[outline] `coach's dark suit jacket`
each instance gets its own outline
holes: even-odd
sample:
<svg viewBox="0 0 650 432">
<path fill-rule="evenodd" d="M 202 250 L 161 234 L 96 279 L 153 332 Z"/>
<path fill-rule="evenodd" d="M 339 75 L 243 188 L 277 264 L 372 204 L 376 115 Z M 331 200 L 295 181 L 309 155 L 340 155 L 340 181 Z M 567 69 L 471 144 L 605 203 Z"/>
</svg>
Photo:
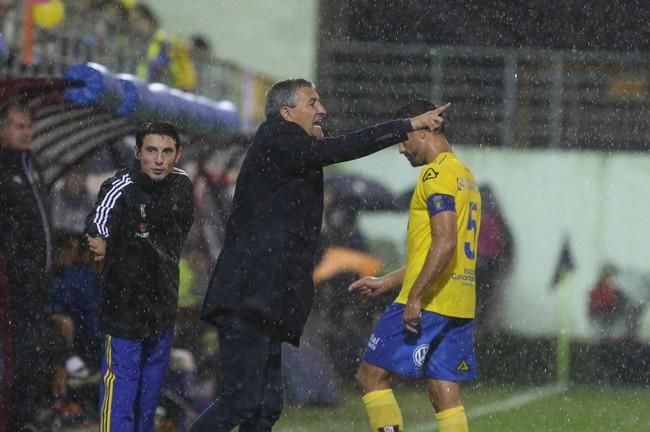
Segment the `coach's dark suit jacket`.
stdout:
<svg viewBox="0 0 650 432">
<path fill-rule="evenodd" d="M 237 182 L 231 214 L 227 224 L 224 245 L 212 277 L 202 310 L 203 318 L 213 323 L 221 317 L 236 314 L 255 320 L 281 339 L 297 345 L 312 305 L 313 293 L 312 270 L 321 227 L 323 208 L 323 166 L 358 158 L 404 140 L 411 127 L 410 120 L 391 121 L 339 137 L 319 139 L 310 136 L 298 125 L 274 116 L 260 126 L 244 160 Z"/>
</svg>

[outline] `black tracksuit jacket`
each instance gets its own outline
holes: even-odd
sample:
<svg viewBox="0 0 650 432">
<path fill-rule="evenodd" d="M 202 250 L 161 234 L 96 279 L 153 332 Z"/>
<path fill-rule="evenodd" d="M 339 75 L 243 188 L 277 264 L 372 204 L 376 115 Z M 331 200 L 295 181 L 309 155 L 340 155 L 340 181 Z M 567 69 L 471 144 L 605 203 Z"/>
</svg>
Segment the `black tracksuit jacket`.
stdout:
<svg viewBox="0 0 650 432">
<path fill-rule="evenodd" d="M 50 228 L 47 216 L 47 207 L 38 173 L 30 152 L 4 148 L 0 148 L 0 253 L 6 261 L 9 284 L 11 288 L 11 304 L 18 322 L 27 324 L 31 321 L 44 319 L 49 301 L 48 291 L 51 283 L 49 276 L 51 257 L 51 249 Z"/>
<path fill-rule="evenodd" d="M 132 339 L 159 335 L 173 328 L 176 316 L 178 299 L 179 263 L 182 247 L 193 221 L 192 183 L 186 173 L 176 168 L 162 181 L 154 182 L 142 172 L 136 162 L 133 168 L 121 170 L 104 182 L 100 190 L 95 210 L 87 217 L 86 232 L 92 236 L 102 236 L 107 242 L 107 250 L 101 280 L 100 325 L 105 333 L 116 337 Z"/>
</svg>

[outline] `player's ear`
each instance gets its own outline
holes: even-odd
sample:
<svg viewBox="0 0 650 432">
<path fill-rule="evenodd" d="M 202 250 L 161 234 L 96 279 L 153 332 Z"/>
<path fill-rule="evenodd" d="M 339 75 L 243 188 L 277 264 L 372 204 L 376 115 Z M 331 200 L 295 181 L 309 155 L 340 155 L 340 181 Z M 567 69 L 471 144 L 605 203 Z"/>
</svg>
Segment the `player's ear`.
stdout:
<svg viewBox="0 0 650 432">
<path fill-rule="evenodd" d="M 134 154 L 137 160 L 141 158 L 141 149 L 137 146 L 135 146 L 134 149 Z"/>
</svg>

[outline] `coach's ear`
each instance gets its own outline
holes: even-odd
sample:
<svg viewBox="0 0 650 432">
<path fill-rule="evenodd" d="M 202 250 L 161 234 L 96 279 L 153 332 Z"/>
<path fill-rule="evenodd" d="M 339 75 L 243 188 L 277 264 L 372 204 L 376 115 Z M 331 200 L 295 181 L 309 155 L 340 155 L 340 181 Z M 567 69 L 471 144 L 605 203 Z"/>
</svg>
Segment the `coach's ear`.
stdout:
<svg viewBox="0 0 650 432">
<path fill-rule="evenodd" d="M 283 120 L 290 122 L 292 122 L 294 118 L 293 113 L 290 106 L 282 106 L 279 113 Z"/>
</svg>

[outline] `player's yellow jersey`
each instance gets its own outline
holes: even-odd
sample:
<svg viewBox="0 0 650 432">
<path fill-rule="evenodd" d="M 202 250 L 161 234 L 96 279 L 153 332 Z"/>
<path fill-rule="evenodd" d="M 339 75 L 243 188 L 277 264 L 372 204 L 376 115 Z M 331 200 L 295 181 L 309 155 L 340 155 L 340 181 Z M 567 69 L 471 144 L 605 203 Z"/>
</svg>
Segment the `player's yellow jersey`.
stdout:
<svg viewBox="0 0 650 432">
<path fill-rule="evenodd" d="M 441 275 L 426 292 L 422 299 L 422 307 L 426 310 L 452 317 L 474 318 L 476 301 L 475 284 L 476 252 L 478 234 L 480 229 L 481 203 L 480 193 L 473 174 L 468 167 L 451 152 L 444 152 L 421 170 L 410 204 L 407 239 L 407 255 L 406 270 L 401 290 L 395 302 L 406 304 L 410 290 L 421 271 L 431 245 L 437 240 L 432 238 L 430 217 L 442 211 L 455 211 L 457 220 L 457 245 L 455 255 Z"/>
</svg>

